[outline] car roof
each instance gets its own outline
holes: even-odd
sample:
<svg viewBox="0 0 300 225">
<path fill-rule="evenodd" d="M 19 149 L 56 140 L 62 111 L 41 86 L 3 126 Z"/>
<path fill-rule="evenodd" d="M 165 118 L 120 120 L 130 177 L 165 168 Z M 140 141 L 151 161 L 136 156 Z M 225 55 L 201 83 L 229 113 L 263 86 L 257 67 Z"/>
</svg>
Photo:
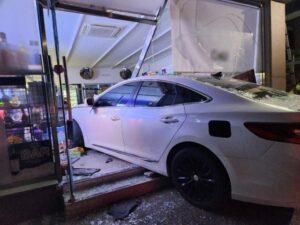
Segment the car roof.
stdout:
<svg viewBox="0 0 300 225">
<path fill-rule="evenodd" d="M 146 81 L 150 80 L 155 81 L 167 81 L 179 84 L 190 87 L 196 89 L 200 88 L 199 85 L 210 86 L 200 81 L 195 80 L 196 77 L 191 75 L 181 76 L 183 75 L 155 75 L 153 76 L 144 76 L 130 79 L 125 81 L 125 83 L 129 82 L 138 81 Z M 208 79 L 208 76 L 207 77 Z"/>
<path fill-rule="evenodd" d="M 199 76 L 189 75 L 157 75 L 153 76 L 144 76 L 130 79 L 120 83 L 120 85 L 125 83 L 137 81 L 162 81 L 175 83 L 195 90 L 199 92 L 201 92 L 212 97 L 216 97 L 220 95 L 220 94 L 225 95 L 229 94 L 230 95 L 236 97 L 234 98 L 239 98 L 239 96 L 231 94 L 231 93 L 223 89 L 221 89 L 207 83 L 206 82 L 205 80 L 201 81 L 202 77 L 204 79 L 210 79 L 217 80 L 217 79 L 210 76 L 201 76 L 201 78 L 199 81 Z"/>
<path fill-rule="evenodd" d="M 219 101 L 223 103 L 227 100 L 232 102 L 233 101 L 237 101 L 241 102 L 248 101 L 250 100 L 242 98 L 239 96 L 231 93 L 223 89 L 219 88 L 216 87 L 198 79 L 200 77 L 199 76 L 187 75 L 181 76 L 183 75 L 156 75 L 154 76 L 145 76 L 134 78 L 129 79 L 119 83 L 118 86 L 127 83 L 138 81 L 161 81 L 170 82 L 186 87 L 203 94 L 210 97 L 214 99 L 215 102 L 219 102 Z M 210 76 L 200 76 L 205 79 L 211 79 L 215 80 L 217 79 Z"/>
<path fill-rule="evenodd" d="M 187 76 L 179 75 L 156 75 L 152 76 L 141 76 L 136 78 L 132 78 L 132 80 L 161 80 L 165 81 L 180 82 L 180 83 L 183 82 L 183 83 L 188 82 L 192 80 L 193 80 L 193 76 L 185 75 Z"/>
</svg>

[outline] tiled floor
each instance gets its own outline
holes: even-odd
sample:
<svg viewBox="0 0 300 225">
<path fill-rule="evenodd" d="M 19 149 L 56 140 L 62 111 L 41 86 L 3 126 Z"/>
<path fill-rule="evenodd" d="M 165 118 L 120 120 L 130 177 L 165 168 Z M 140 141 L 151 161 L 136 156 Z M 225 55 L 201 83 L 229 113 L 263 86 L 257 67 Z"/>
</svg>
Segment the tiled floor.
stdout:
<svg viewBox="0 0 300 225">
<path fill-rule="evenodd" d="M 127 169 L 139 167 L 135 165 L 116 158 L 112 157 L 100 152 L 91 149 L 87 151 L 85 155 L 81 156 L 80 159 L 73 163 L 72 166 L 74 168 L 83 168 L 100 169 L 100 171 L 90 176 L 74 176 L 74 181 L 82 179 L 93 178 L 101 176 L 107 174 L 115 172 L 123 171 Z"/>
</svg>

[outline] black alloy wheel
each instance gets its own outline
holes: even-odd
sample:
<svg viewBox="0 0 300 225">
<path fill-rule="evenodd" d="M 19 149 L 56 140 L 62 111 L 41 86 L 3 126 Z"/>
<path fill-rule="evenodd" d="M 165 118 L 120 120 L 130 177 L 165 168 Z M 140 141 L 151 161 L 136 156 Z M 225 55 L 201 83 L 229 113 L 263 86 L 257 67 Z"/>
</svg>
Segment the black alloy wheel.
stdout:
<svg viewBox="0 0 300 225">
<path fill-rule="evenodd" d="M 180 193 L 187 201 L 196 206 L 202 208 L 215 208 L 227 199 L 229 195 L 229 183 L 225 173 L 223 169 L 215 159 L 209 154 L 205 152 L 195 148 L 185 148 L 178 152 L 173 159 L 171 166 L 171 174 L 172 180 L 175 186 Z"/>
</svg>

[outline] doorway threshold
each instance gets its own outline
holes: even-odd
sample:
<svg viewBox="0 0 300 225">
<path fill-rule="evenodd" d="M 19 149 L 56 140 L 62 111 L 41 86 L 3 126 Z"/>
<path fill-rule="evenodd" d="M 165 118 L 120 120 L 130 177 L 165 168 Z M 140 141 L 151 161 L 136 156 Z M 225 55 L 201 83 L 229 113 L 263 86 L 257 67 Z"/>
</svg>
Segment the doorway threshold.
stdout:
<svg viewBox="0 0 300 225">
<path fill-rule="evenodd" d="M 93 174 L 73 176 L 75 189 L 74 195 L 75 199 L 70 201 L 71 198 L 67 181 L 67 177 L 64 178 L 64 182 L 62 184 L 65 209 L 65 216 L 67 220 L 75 217 L 82 216 L 89 212 L 99 208 L 106 207 L 113 203 L 123 200 L 138 197 L 169 185 L 169 181 L 166 177 L 156 174 L 149 175 L 144 168 L 135 165 L 94 150 L 89 150 L 86 155 L 75 161 L 72 164 L 73 169 L 94 169 L 98 171 Z"/>
</svg>

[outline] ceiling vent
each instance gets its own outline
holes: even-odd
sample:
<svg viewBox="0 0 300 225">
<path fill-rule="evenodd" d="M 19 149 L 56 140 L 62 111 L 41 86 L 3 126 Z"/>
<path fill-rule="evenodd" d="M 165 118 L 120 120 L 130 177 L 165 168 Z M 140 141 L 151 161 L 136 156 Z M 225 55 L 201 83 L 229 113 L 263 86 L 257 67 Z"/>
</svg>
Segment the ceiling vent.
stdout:
<svg viewBox="0 0 300 225">
<path fill-rule="evenodd" d="M 104 38 L 112 38 L 117 36 L 120 32 L 122 28 L 121 27 L 105 25 L 97 24 L 84 24 L 81 29 L 80 34 L 86 36 Z"/>
</svg>

